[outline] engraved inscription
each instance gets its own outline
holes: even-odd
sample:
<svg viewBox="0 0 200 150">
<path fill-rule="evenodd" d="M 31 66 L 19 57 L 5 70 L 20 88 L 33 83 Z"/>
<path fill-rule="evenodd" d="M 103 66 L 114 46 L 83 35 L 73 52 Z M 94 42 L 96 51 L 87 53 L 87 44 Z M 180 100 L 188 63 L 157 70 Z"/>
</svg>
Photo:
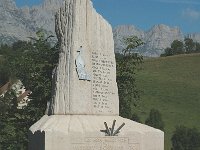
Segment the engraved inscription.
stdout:
<svg viewBox="0 0 200 150">
<path fill-rule="evenodd" d="M 73 146 L 73 150 L 101 150 L 101 147 L 98 147 L 94 145 L 92 146 L 83 145 L 79 144 L 81 145 L 75 145 Z"/>
<path fill-rule="evenodd" d="M 119 137 L 115 138 L 111 137 L 106 137 L 100 138 L 96 137 L 88 137 L 90 138 L 85 138 L 82 143 L 73 143 L 73 150 L 139 150 L 139 144 L 137 143 L 129 143 L 129 138 L 127 137 Z"/>
<path fill-rule="evenodd" d="M 113 81 L 111 74 L 111 72 L 114 68 L 114 62 L 109 60 L 109 58 L 108 54 L 99 53 L 95 52 L 92 52 L 92 73 L 93 77 L 92 84 L 92 97 L 94 110 L 99 113 L 103 112 L 102 111 L 110 113 L 112 113 L 112 103 L 113 102 L 109 101 L 109 97 L 110 97 L 115 94 L 111 86 Z"/>
</svg>

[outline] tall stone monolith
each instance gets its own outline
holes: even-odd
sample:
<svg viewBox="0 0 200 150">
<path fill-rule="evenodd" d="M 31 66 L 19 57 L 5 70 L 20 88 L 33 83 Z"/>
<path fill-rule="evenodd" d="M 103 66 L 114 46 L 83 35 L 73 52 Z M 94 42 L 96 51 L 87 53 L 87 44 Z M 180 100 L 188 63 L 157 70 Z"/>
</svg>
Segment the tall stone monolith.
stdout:
<svg viewBox="0 0 200 150">
<path fill-rule="evenodd" d="M 59 42 L 61 46 L 61 51 L 58 65 L 55 71 L 54 78 L 54 88 L 52 100 L 48 109 L 48 113 L 52 115 L 61 115 L 72 114 L 76 115 L 80 114 L 91 115 L 91 114 L 98 115 L 118 115 L 118 96 L 116 80 L 116 72 L 115 70 L 116 66 L 115 61 L 112 28 L 94 9 L 90 0 L 67 0 L 64 7 L 60 9 L 56 16 L 56 31 Z M 75 62 L 79 54 L 78 50 L 81 50 L 81 56 L 84 61 L 84 68 L 91 80 L 80 79 L 77 70 L 77 66 Z"/>
<path fill-rule="evenodd" d="M 100 15 L 96 12 L 90 0 L 66 0 L 56 16 L 56 31 L 61 49 L 59 57 L 59 62 L 53 73 L 53 83 L 52 98 L 50 102 L 47 106 L 47 115 L 44 116 L 30 128 L 29 141 L 29 150 L 164 150 L 164 132 L 123 118 L 119 116 L 119 105 L 118 92 L 116 80 L 116 65 L 114 51 L 114 45 L 112 29 L 109 23 Z"/>
</svg>

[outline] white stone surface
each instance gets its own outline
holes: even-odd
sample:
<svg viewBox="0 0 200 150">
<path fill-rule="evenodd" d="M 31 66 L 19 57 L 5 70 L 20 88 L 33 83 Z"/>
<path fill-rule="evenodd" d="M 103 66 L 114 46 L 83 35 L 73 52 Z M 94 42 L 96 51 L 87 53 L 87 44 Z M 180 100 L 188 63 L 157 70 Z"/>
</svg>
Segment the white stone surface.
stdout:
<svg viewBox="0 0 200 150">
<path fill-rule="evenodd" d="M 164 133 L 161 131 L 145 125 L 140 124 L 124 118 L 117 116 L 106 116 L 84 115 L 53 115 L 51 116 L 45 116 L 30 128 L 30 135 L 29 133 L 30 141 L 29 150 L 91 150 L 164 150 Z M 116 125 L 115 129 L 118 128 L 124 121 L 125 126 L 121 129 L 119 135 L 115 137 L 107 137 L 104 133 L 99 131 L 105 129 L 104 122 L 108 122 L 107 123 L 110 128 L 114 119 L 116 120 Z"/>
<path fill-rule="evenodd" d="M 58 13 L 56 19 L 56 31 L 61 47 L 61 52 L 59 58 L 59 62 L 54 77 L 54 84 L 52 100 L 48 109 L 48 114 L 53 115 L 76 114 L 112 115 L 116 115 L 119 114 L 119 105 L 118 92 L 116 80 L 116 67 L 114 51 L 114 45 L 112 29 L 109 23 L 100 15 L 96 12 L 90 0 L 67 0 L 65 6 Z M 81 45 L 84 49 L 83 58 L 85 62 L 85 68 L 88 74 L 92 76 L 92 81 L 79 80 L 76 69 L 75 60 L 78 55 L 77 51 Z"/>
<path fill-rule="evenodd" d="M 118 92 L 116 80 L 116 67 L 114 51 L 114 46 L 112 30 L 111 26 L 94 9 L 90 0 L 67 0 L 63 8 L 58 13 L 56 17 L 56 31 L 61 47 L 61 52 L 59 58 L 59 62 L 53 76 L 54 81 L 53 96 L 51 102 L 48 106 L 47 112 L 50 116 L 45 115 L 36 123 L 30 128 L 29 139 L 29 150 L 164 150 L 164 133 L 161 131 L 132 121 L 118 116 L 119 112 L 119 105 Z M 80 63 L 86 66 L 81 66 L 87 74 L 91 75 L 91 81 L 79 79 L 77 74 L 75 61 L 78 55 L 77 50 L 82 46 L 84 53 L 81 53 L 81 60 L 85 61 Z M 107 122 L 109 127 L 112 127 L 113 120 L 117 120 L 115 130 L 123 123 L 126 123 L 117 137 L 109 137 L 99 130 L 105 130 L 104 122 Z"/>
</svg>

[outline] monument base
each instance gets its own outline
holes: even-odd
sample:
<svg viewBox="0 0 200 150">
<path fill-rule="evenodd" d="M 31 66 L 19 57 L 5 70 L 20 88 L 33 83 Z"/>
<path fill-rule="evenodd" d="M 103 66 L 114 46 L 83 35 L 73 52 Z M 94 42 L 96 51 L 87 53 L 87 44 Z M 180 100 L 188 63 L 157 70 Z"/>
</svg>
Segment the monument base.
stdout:
<svg viewBox="0 0 200 150">
<path fill-rule="evenodd" d="M 45 115 L 36 123 L 30 128 L 29 139 L 29 150 L 164 150 L 164 133 L 157 129 L 123 118 L 119 116 L 106 116 L 84 115 L 55 115 L 49 116 Z M 116 120 L 115 131 L 123 122 L 125 125 L 120 131 L 119 136 L 105 136 L 105 133 L 99 130 L 105 130 L 104 122 L 107 122 L 108 127 L 112 127 L 113 120 Z"/>
</svg>

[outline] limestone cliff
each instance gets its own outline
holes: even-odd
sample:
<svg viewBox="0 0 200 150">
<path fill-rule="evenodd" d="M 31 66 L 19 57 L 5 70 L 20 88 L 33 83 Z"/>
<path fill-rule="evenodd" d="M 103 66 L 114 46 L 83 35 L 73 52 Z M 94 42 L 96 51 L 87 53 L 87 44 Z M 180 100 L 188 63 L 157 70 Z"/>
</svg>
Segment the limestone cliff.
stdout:
<svg viewBox="0 0 200 150">
<path fill-rule="evenodd" d="M 141 39 L 144 39 L 145 37 L 145 32 L 139 29 L 132 25 L 123 25 L 116 27 L 113 31 L 114 38 L 115 44 L 115 51 L 116 53 L 120 53 L 124 47 L 122 39 L 123 41 L 123 38 L 129 36 L 134 35 Z"/>
<path fill-rule="evenodd" d="M 36 37 L 35 33 L 41 28 L 45 31 L 47 35 L 54 35 L 55 37 L 52 41 L 56 41 L 55 28 L 55 13 L 62 5 L 64 0 L 44 0 L 43 4 L 37 6 L 29 7 L 18 8 L 16 5 L 14 0 L 0 0 L 0 43 L 5 43 L 10 44 L 18 40 L 28 40 L 28 37 Z M 178 27 L 170 27 L 162 24 L 160 25 L 156 25 L 149 30 L 148 31 L 144 31 L 135 27 L 131 25 L 126 26 L 126 25 L 116 27 L 113 31 L 114 32 L 115 48 L 115 52 L 121 52 L 124 46 L 121 41 L 123 37 L 131 35 L 135 35 L 142 39 L 146 44 L 135 50 L 145 56 L 150 56 L 156 57 L 163 53 L 165 48 L 170 46 L 171 42 L 176 39 L 183 40 L 183 34 Z M 194 34 L 189 34 L 185 37 L 189 37 L 196 41 L 200 42 L 200 37 L 198 32 Z"/>
<path fill-rule="evenodd" d="M 34 30 L 32 26 L 29 22 L 29 20 L 23 17 L 23 13 L 17 8 L 13 0 L 1 0 L 0 3 L 0 39 L 0 43 L 8 43 L 18 40 L 16 39 L 23 40 L 27 40 L 27 37 L 34 36 Z"/>
<path fill-rule="evenodd" d="M 174 28 L 161 24 L 160 25 L 156 25 L 146 32 L 136 28 L 137 27 L 131 26 L 120 26 L 114 29 L 114 31 L 115 49 L 116 52 L 121 52 L 123 45 L 121 41 L 123 37 L 126 37 L 130 35 L 134 35 L 140 37 L 138 38 L 142 39 L 145 44 L 137 49 L 135 51 L 145 56 L 156 57 L 163 53 L 165 48 L 170 46 L 173 41 L 177 39 L 182 41 L 183 39 L 183 35 L 179 28 L 177 27 L 172 27 Z"/>
<path fill-rule="evenodd" d="M 62 4 L 63 0 L 45 0 L 44 3 L 38 6 L 35 6 L 31 8 L 29 7 L 18 8 L 15 3 L 14 0 L 1 0 L 0 3 L 0 43 L 3 43 L 10 44 L 18 40 L 28 40 L 29 37 L 35 37 L 36 35 L 35 33 L 41 28 L 45 30 L 48 35 L 55 35 L 55 26 L 54 22 L 55 18 L 55 13 Z"/>
<path fill-rule="evenodd" d="M 185 36 L 188 38 L 194 39 L 192 40 L 195 42 L 199 42 L 200 44 L 200 33 L 192 33 Z"/>
</svg>

